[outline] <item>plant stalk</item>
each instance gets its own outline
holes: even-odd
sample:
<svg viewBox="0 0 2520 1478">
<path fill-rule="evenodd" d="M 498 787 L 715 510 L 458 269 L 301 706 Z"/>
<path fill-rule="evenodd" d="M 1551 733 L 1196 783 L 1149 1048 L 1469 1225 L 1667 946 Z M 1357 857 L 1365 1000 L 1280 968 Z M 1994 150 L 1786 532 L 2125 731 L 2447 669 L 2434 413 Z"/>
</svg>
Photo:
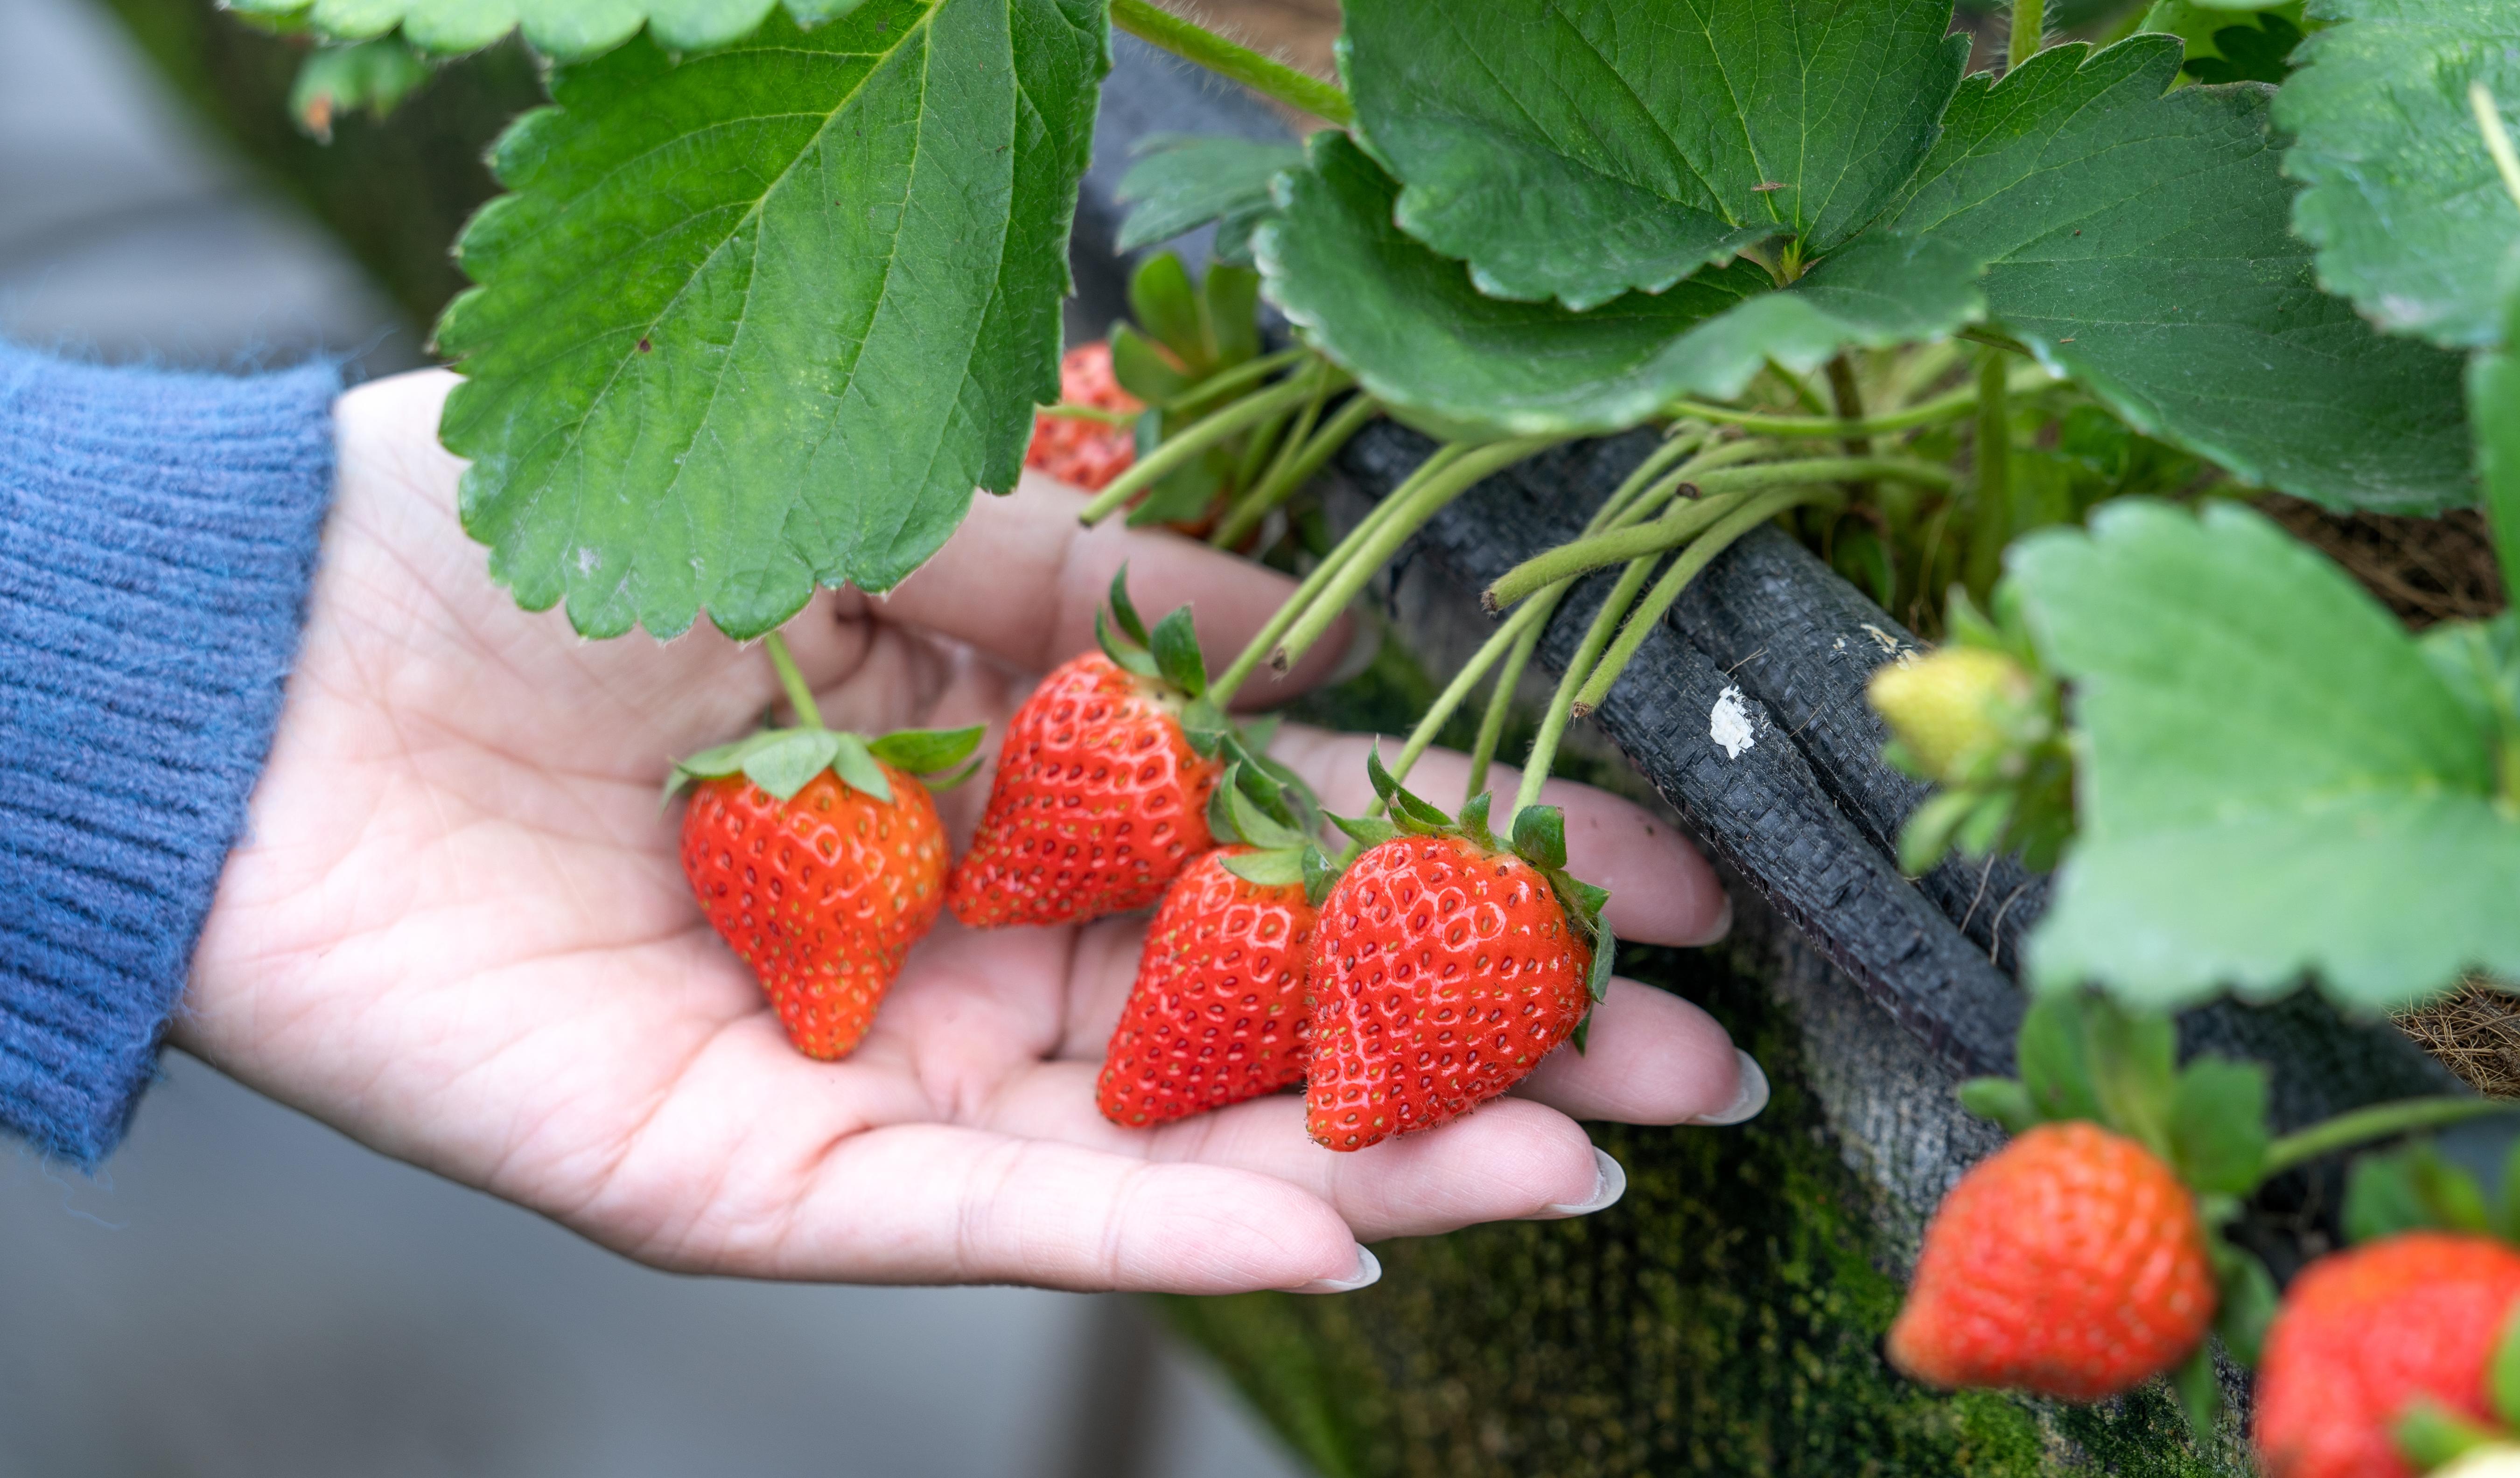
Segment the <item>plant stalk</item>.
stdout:
<svg viewBox="0 0 2520 1478">
<path fill-rule="evenodd" d="M 1682 552 L 1621 631 L 1617 642 L 1590 672 L 1571 703 L 1571 716 L 1584 716 L 1597 709 L 1648 636 L 1697 573 L 1739 537 L 1795 505 L 1821 495 L 1818 489 L 1800 486 L 1750 498 L 1712 525 Z"/>
<path fill-rule="evenodd" d="M 1815 438 L 1889 434 L 1966 416 L 1977 407 L 1978 390 L 1972 385 L 1897 412 L 1849 421 L 1831 417 L 1788 417 L 1746 412 L 1687 400 L 1674 401 L 1670 408 L 1674 412 L 1765 434 Z"/>
<path fill-rule="evenodd" d="M 1050 405 L 1037 407 L 1035 413 L 1058 418 L 1094 421 L 1112 425 L 1129 426 L 1136 423 L 1142 413 L 1117 411 L 1074 402 L 1059 402 Z"/>
<path fill-rule="evenodd" d="M 1110 14 L 1114 25 L 1162 49 L 1235 80 L 1278 102 L 1339 126 L 1353 125 L 1356 113 L 1347 96 L 1338 88 L 1305 74 L 1159 9 L 1144 0 L 1112 0 Z"/>
<path fill-rule="evenodd" d="M 1282 384 L 1258 393 L 1199 421 L 1180 432 L 1105 486 L 1080 513 L 1080 522 L 1091 525 L 1109 515 L 1143 491 L 1233 435 L 1281 414 L 1299 402 L 1310 388 L 1302 384 Z"/>
<path fill-rule="evenodd" d="M 1222 708 L 1275 648 L 1286 632 L 1332 581 L 1366 542 L 1400 514 L 1405 504 L 1424 482 L 1461 458 L 1466 449 L 1458 442 L 1441 446 L 1396 489 L 1377 504 L 1323 560 L 1254 636 L 1226 671 L 1210 684 L 1209 696 Z"/>
<path fill-rule="evenodd" d="M 1658 554 L 1633 560 L 1607 594 L 1578 649 L 1561 673 L 1559 682 L 1544 713 L 1541 727 L 1524 761 L 1514 802 L 1494 825 L 1498 834 L 1509 836 L 1517 813 L 1537 803 L 1571 717 L 1574 697 L 1618 628 L 1618 624 L 1659 559 Z"/>
<path fill-rule="evenodd" d="M 1536 630 L 1544 624 L 1553 602 L 1534 602 L 1500 624 L 1455 676 L 1413 728 L 1396 759 L 1388 764 L 1394 778 L 1403 781 L 1486 673 L 1516 647 L 1524 646 L 1526 636 L 1536 642 Z M 1379 814 L 1383 804 L 1377 799 L 1368 815 Z"/>
<path fill-rule="evenodd" d="M 2046 0 L 2012 0 L 2007 44 L 2007 71 L 2017 69 L 2041 50 L 2045 28 Z"/>
<path fill-rule="evenodd" d="M 1491 443 L 1467 450 L 1418 487 L 1395 519 L 1381 527 L 1365 543 L 1285 633 L 1270 656 L 1272 667 L 1285 672 L 1335 621 L 1377 569 L 1396 553 L 1401 545 L 1448 503 L 1484 478 L 1564 439 L 1556 436 L 1535 436 Z"/>
<path fill-rule="evenodd" d="M 1730 508 L 1729 503 L 1693 520 L 1679 515 L 1603 532 L 1560 546 L 1523 562 L 1497 580 L 1482 597 L 1494 608 L 1503 608 L 1552 583 L 1651 553 L 1658 553 L 1684 542 Z M 1930 463 L 1895 458 L 1816 458 L 1697 473 L 1701 511 L 1723 495 L 1753 492 L 1782 484 L 1832 483 L 1851 477 L 1899 478 L 1947 489 L 1953 480 L 1947 470 Z"/>
<path fill-rule="evenodd" d="M 1307 352 L 1299 346 L 1257 357 L 1217 373 L 1192 385 L 1160 408 L 1168 412 L 1186 414 L 1206 403 L 1262 379 L 1274 371 L 1302 357 Z"/>
<path fill-rule="evenodd" d="M 1529 612 L 1531 617 L 1496 673 L 1489 699 L 1471 749 L 1463 795 L 1464 804 L 1487 788 L 1487 776 L 1501 740 L 1517 687 L 1563 595 L 1561 590 L 1550 592 L 1530 603 L 1517 615 Z"/>
<path fill-rule="evenodd" d="M 2387 1102 L 2353 1110 L 2272 1142 L 2267 1153 L 2264 1174 L 2270 1177 L 2319 1156 L 2369 1142 L 2498 1112 L 2520 1110 L 2520 1102 L 2479 1097 L 2435 1097 Z"/>
<path fill-rule="evenodd" d="M 814 731 L 826 728 L 813 694 L 782 636 L 775 629 L 763 638 L 764 645 L 784 690 L 795 713 L 800 727 Z"/>
<path fill-rule="evenodd" d="M 2005 351 L 1992 347 L 1982 350 L 1977 376 L 1979 404 L 1976 419 L 1976 509 L 1965 558 L 1963 580 L 1972 597 L 1983 602 L 2000 572 L 2002 554 L 2010 537 L 2012 518 L 2010 480 L 2010 422 L 2007 388 L 2008 365 Z"/>
</svg>

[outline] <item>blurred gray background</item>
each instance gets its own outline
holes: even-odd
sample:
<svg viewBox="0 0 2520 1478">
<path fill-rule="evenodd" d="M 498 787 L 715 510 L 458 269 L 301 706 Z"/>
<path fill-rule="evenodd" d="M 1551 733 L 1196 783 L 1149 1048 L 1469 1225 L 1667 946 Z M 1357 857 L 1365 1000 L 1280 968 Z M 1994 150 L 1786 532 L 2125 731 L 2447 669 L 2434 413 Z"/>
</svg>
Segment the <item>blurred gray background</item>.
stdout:
<svg viewBox="0 0 2520 1478">
<path fill-rule="evenodd" d="M 127 1145 L 93 1182 L 0 1143 L 0 1478 L 340 1478 L 836 1475 L 882 1478 L 1300 1478 L 1300 1469 L 1195 1358 L 1163 1338 L 1132 1301 L 1017 1290 L 801 1287 L 668 1276 L 634 1266 L 534 1217 L 379 1156 L 175 1053 Z M 371 375 L 422 363 L 419 337 L 317 227 L 260 185 L 161 90 L 108 16 L 80 0 L 0 0 L 0 334 L 108 359 L 206 367 L 287 362 L 313 349 L 352 352 Z"/>
</svg>

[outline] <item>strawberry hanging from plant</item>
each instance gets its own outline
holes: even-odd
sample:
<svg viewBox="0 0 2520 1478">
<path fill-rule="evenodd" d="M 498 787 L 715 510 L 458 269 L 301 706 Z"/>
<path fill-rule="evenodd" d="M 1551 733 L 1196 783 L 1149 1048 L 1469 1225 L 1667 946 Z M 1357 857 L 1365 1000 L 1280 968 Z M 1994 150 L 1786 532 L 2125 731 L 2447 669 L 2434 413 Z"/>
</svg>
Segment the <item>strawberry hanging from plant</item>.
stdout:
<svg viewBox="0 0 2520 1478">
<path fill-rule="evenodd" d="M 1190 862 L 1215 845 L 1204 815 L 1231 751 L 1258 766 L 1219 705 L 1212 699 L 1189 606 L 1172 611 L 1149 633 L 1127 597 L 1125 566 L 1113 580 L 1107 619 L 1097 615 L 1102 650 L 1078 656 L 1047 675 L 1011 720 L 989 799 L 970 850 L 952 873 L 946 898 L 958 919 L 972 926 L 1072 923 L 1151 905 Z"/>
<path fill-rule="evenodd" d="M 873 739 L 824 728 L 812 696 L 776 633 L 765 640 L 801 726 L 763 732 L 690 757 L 676 765 L 666 794 L 694 787 L 684 826 L 681 861 L 696 896 L 718 933 L 757 975 L 791 1042 L 806 1055 L 830 1061 L 844 1056 L 860 1043 L 913 944 L 930 929 L 942 905 L 949 847 L 930 795 L 916 775 L 949 770 L 969 756 L 985 730 L 901 731 Z"/>
<path fill-rule="evenodd" d="M 1327 891 L 1317 926 L 1308 988 L 1312 1005 L 1307 1129 L 1317 1143 L 1348 1151 L 1459 1117 L 1514 1087 L 1561 1043 L 1580 1037 L 1591 1008 L 1606 990 L 1615 944 L 1599 911 L 1608 894 L 1566 873 L 1563 818 L 1555 807 L 1524 806 L 1514 816 L 1509 846 L 1487 828 L 1488 795 L 1476 796 L 1454 818 L 1402 787 L 1373 752 L 1368 772 L 1392 820 L 1332 819 L 1365 848 Z"/>
<path fill-rule="evenodd" d="M 2421 1143 L 2357 1161 L 2344 1207 L 2345 1231 L 2360 1245 L 2316 1261 L 2293 1281 L 2268 1331 L 2258 1384 L 2254 1434 L 2270 1478 L 2411 1478 L 2416 1472 L 2478 1473 L 2489 1460 L 2520 1461 L 2520 1181 L 2507 1163 L 2498 1203 L 2491 1202 L 2475 1178 Z"/>
<path fill-rule="evenodd" d="M 1304 1079 L 1309 1028 L 1305 989 L 1318 899 L 1314 887 L 1328 882 L 1327 863 L 1309 837 L 1288 791 L 1266 774 L 1235 763 L 1212 794 L 1208 828 L 1223 844 L 1197 859 L 1170 885 L 1148 932 L 1134 987 L 1109 1043 L 1098 1086 L 1098 1101 L 1106 1118 L 1129 1127 L 1149 1127 L 1275 1092 Z"/>
<path fill-rule="evenodd" d="M 1060 404 L 1036 412 L 1033 439 L 1026 452 L 1025 465 L 1089 491 L 1099 491 L 1130 468 L 1137 458 L 1137 422 L 1145 406 L 1121 387 L 1114 376 L 1111 343 L 1097 339 L 1069 350 L 1060 361 Z"/>
</svg>

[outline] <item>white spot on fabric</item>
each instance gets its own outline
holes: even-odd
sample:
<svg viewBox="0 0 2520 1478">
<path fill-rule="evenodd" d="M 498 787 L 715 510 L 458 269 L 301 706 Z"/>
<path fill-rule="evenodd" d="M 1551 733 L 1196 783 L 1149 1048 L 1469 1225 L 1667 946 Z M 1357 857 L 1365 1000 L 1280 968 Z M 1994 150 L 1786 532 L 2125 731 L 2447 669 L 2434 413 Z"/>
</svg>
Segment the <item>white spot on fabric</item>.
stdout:
<svg viewBox="0 0 2520 1478">
<path fill-rule="evenodd" d="M 1754 725 L 1744 703 L 1741 690 L 1736 686 L 1729 686 L 1722 691 L 1710 713 L 1709 738 L 1726 752 L 1728 759 L 1736 759 L 1755 744 Z"/>
</svg>

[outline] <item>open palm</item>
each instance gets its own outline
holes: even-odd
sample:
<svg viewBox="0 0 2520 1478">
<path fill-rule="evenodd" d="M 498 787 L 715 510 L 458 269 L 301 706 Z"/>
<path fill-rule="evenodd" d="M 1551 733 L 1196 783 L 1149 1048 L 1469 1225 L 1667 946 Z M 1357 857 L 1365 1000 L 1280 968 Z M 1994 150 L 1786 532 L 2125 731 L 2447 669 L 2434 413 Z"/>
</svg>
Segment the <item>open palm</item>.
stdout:
<svg viewBox="0 0 2520 1478">
<path fill-rule="evenodd" d="M 701 919 L 675 860 L 678 818 L 656 800 L 670 759 L 745 733 L 779 694 L 765 655 L 702 631 L 675 641 L 580 642 L 558 615 L 518 612 L 455 520 L 456 464 L 432 434 L 450 376 L 424 373 L 362 387 L 339 402 L 340 490 L 274 752 L 202 938 L 176 1043 L 385 1152 L 542 1211 L 599 1241 L 660 1267 L 753 1276 L 878 1281 L 990 1281 L 1206 1292 L 1356 1281 L 1365 1241 L 1597 1202 L 1605 1176 L 1571 1115 L 1676 1124 L 1754 1097 L 1719 1026 L 1686 1002 L 1622 981 L 1597 1015 L 1589 1056 L 1555 1053 L 1520 1092 L 1448 1127 L 1345 1155 L 1312 1145 L 1295 1097 L 1268 1097 L 1149 1133 L 1111 1126 L 1095 1109 L 1093 1077 L 1137 963 L 1142 918 L 1058 929 L 965 930 L 948 918 L 919 947 L 854 1056 L 822 1064 L 793 1052 L 750 975 Z M 1275 574 L 1167 536 L 1077 529 L 1074 493 L 1045 482 L 979 505 L 946 552 L 887 601 L 827 594 L 786 629 L 831 724 L 865 731 L 1003 721 L 1039 670 L 1090 646 L 1093 605 L 1123 559 L 1147 609 L 1193 602 L 1213 661 L 1256 627 L 1286 590 Z M 1574 871 L 1612 889 L 1609 920 L 1622 938 L 1692 944 L 1721 931 L 1725 906 L 1710 872 L 1677 836 L 1624 802 L 1564 786 Z M 1345 811 L 1364 799 L 1361 740 L 1289 730 L 1276 748 Z M 967 839 L 982 785 L 939 797 L 950 829 Z M 1459 759 L 1433 755 L 1419 771 L 1433 794 L 1460 781 Z"/>
</svg>

